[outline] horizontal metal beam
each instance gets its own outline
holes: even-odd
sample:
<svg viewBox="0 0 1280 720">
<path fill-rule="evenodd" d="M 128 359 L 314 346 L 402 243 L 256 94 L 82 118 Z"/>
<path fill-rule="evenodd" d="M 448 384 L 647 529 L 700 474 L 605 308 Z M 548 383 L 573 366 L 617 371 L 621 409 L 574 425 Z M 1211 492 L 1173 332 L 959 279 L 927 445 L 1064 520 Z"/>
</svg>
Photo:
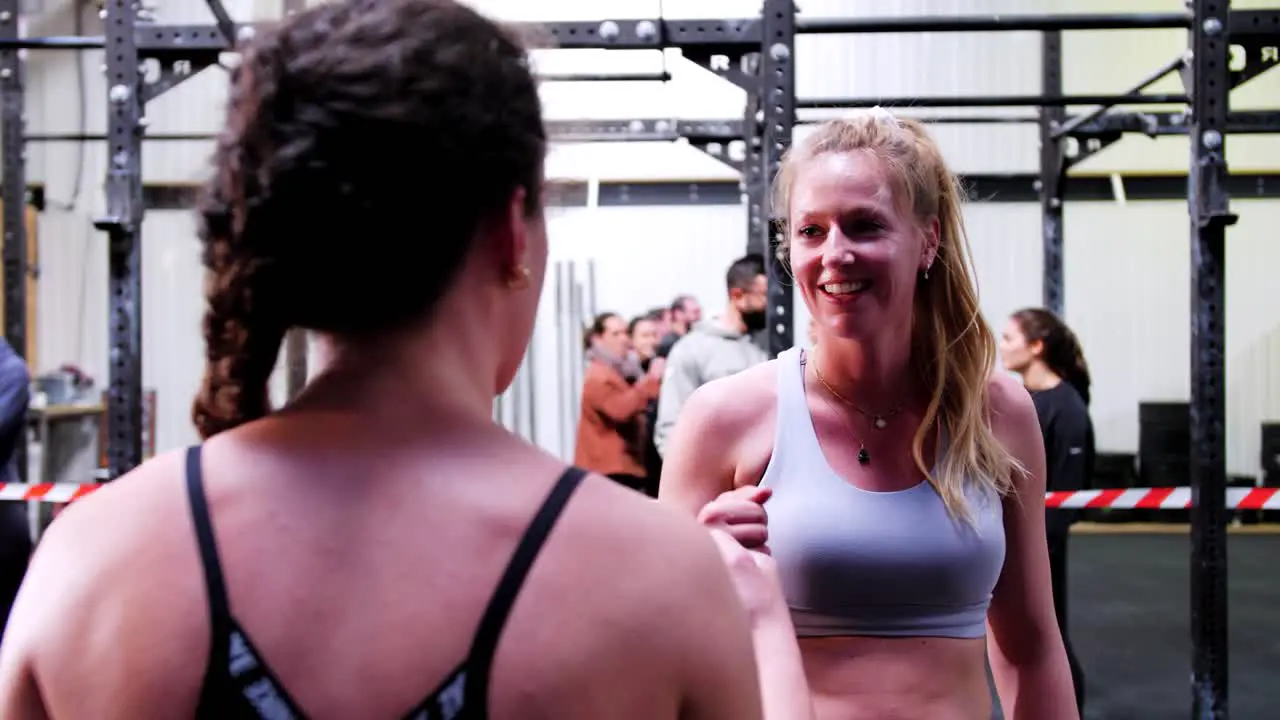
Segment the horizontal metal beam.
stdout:
<svg viewBox="0 0 1280 720">
<path fill-rule="evenodd" d="M 733 141 L 743 138 L 742 120 L 702 120 L 648 119 L 619 119 L 615 120 L 551 120 L 546 123 L 548 132 L 553 140 L 563 142 L 631 141 L 660 141 L 684 138 L 708 141 Z"/>
<path fill-rule="evenodd" d="M 1228 35 L 1274 35 L 1280 32 L 1280 7 L 1271 9 L 1243 10 L 1231 10 L 1228 22 Z"/>
<path fill-rule="evenodd" d="M 101 37 L 57 36 L 10 39 L 0 39 L 0 50 L 9 49 L 42 50 L 80 50 L 101 49 L 105 47 L 105 39 Z"/>
<path fill-rule="evenodd" d="M 755 18 L 729 19 L 689 19 L 675 20 L 655 18 L 582 22 L 545 22 L 515 23 L 527 27 L 534 37 L 548 37 L 548 47 L 562 49 L 660 49 L 665 47 L 759 45 L 762 38 L 760 20 Z M 138 49 L 144 53 L 197 54 L 225 51 L 233 46 L 217 25 L 138 26 L 136 33 Z M 98 36 L 54 36 L 0 41 L 0 49 L 87 50 L 105 48 L 105 38 Z M 241 24 L 234 27 L 237 37 L 253 24 Z"/>
<path fill-rule="evenodd" d="M 835 108 L 868 108 L 878 106 L 894 109 L 959 107 L 1060 107 L 1072 105 L 1122 105 L 1185 104 L 1188 99 L 1186 95 L 1174 94 L 1137 95 L 1081 95 L 1053 97 L 1036 95 L 1008 96 L 905 97 L 859 98 L 815 98 L 798 100 L 796 107 L 802 109 Z"/>
<path fill-rule="evenodd" d="M 824 19 L 797 17 L 796 32 L 803 34 L 844 34 L 926 32 L 979 32 L 1182 28 L 1190 27 L 1191 13 L 1126 13 L 1122 14 L 1072 14 L 940 16 Z"/>
<path fill-rule="evenodd" d="M 560 142 L 669 141 L 683 138 L 711 142 L 740 140 L 743 136 L 742 121 L 736 120 L 619 119 L 615 120 L 550 120 L 545 123 L 553 140 Z M 1083 123 L 1069 133 L 1073 138 L 1116 133 L 1132 133 L 1152 136 L 1185 134 L 1187 130 L 1187 115 L 1180 112 L 1111 112 Z M 1232 134 L 1280 134 L 1280 111 L 1239 111 L 1228 114 L 1228 131 Z M 1036 124 L 1035 117 L 968 116 L 924 117 L 899 114 L 929 124 Z M 74 133 L 33 133 L 25 136 L 25 142 L 101 142 L 107 138 L 102 134 Z M 148 133 L 142 139 L 151 142 L 183 142 L 216 140 L 216 133 Z M 823 120 L 802 120 L 797 124 L 817 124 Z"/>
<path fill-rule="evenodd" d="M 758 45 L 762 40 L 761 22 L 756 18 L 726 19 L 651 19 L 638 19 L 566 22 L 517 23 L 548 39 L 550 47 L 565 49 L 652 49 L 705 45 Z M 1189 27 L 1188 13 L 1138 13 L 1134 14 L 1082 14 L 829 19 L 797 17 L 797 32 L 808 34 L 887 33 L 904 32 L 964 32 L 1170 28 Z M 144 52 L 199 53 L 225 51 L 230 45 L 217 25 L 138 26 L 138 48 Z M 0 41 L 0 49 L 87 50 L 105 47 L 103 37 L 52 36 Z M 1256 33 L 1267 29 L 1276 10 L 1232 10 L 1230 33 Z M 237 35 L 246 26 L 236 25 Z"/>
<path fill-rule="evenodd" d="M 536 38 L 541 35 L 550 37 L 555 48 L 637 49 L 707 45 L 760 44 L 763 35 L 759 18 L 723 19 L 684 19 L 678 20 L 653 18 L 646 19 L 606 20 L 596 21 L 516 23 L 528 27 Z"/>
<path fill-rule="evenodd" d="M 562 142 L 573 141 L 658 141 L 684 138 L 705 141 L 727 141 L 740 140 L 743 136 L 742 120 L 619 119 L 615 120 L 547 120 L 546 127 L 553 140 Z M 33 133 L 25 136 L 26 142 L 83 142 L 106 141 L 106 135 L 86 133 Z M 150 133 L 143 136 L 144 141 L 172 142 L 177 141 L 210 141 L 216 139 L 216 133 Z"/>
<path fill-rule="evenodd" d="M 900 118 L 909 119 L 928 124 L 947 125 L 978 125 L 1035 124 L 1039 122 L 1037 117 L 1029 115 L 1020 116 L 1016 115 L 1003 116 L 997 115 L 953 115 L 939 116 L 917 115 L 895 111 L 895 116 Z M 837 117 L 828 118 L 824 117 L 802 117 L 797 120 L 797 124 L 804 125 L 818 124 Z"/>
<path fill-rule="evenodd" d="M 598 205 L 736 205 L 743 202 L 741 183 L 736 179 L 703 181 L 666 181 L 634 182 L 608 180 L 599 182 Z M 1010 174 L 971 174 L 960 177 L 971 202 L 1022 203 L 1039 203 L 1038 173 L 1014 173 Z M 1118 175 L 1128 202 L 1153 201 L 1186 201 L 1188 180 L 1185 173 L 1162 175 Z M 1065 199 L 1075 202 L 1115 202 L 1115 182 L 1112 175 L 1070 175 L 1065 185 Z M 147 210 L 187 210 L 194 206 L 199 192 L 199 185 L 150 185 L 144 186 L 144 200 Z M 1227 187 L 1234 198 L 1280 198 L 1280 173 L 1236 174 L 1228 177 Z M 587 205 L 589 194 L 585 181 L 569 180 L 552 183 L 548 203 L 561 207 L 581 207 Z M 31 204 L 40 210 L 44 207 L 44 190 L 41 184 L 30 184 Z M 1039 236 L 1032 232 L 1026 239 L 1034 243 Z"/>
<path fill-rule="evenodd" d="M 24 136 L 24 141 L 29 143 L 54 142 L 98 142 L 107 140 L 106 134 L 69 133 L 35 133 Z M 217 135 L 212 133 L 158 133 L 143 135 L 143 141 L 210 141 L 216 139 Z"/>
<path fill-rule="evenodd" d="M 1175 135 L 1186 134 L 1188 130 L 1188 114 L 1180 112 L 1112 112 L 1090 120 L 1070 130 L 1067 134 L 1073 137 L 1085 137 L 1117 133 L 1136 133 L 1151 136 Z M 1238 111 L 1228 113 L 1227 130 L 1229 134 L 1280 134 L 1280 111 Z"/>
<path fill-rule="evenodd" d="M 576 82 L 627 82 L 640 81 L 667 82 L 671 80 L 671 74 L 663 72 L 653 73 L 610 73 L 588 74 L 538 74 L 537 79 L 543 82 L 559 82 L 563 83 Z"/>
</svg>

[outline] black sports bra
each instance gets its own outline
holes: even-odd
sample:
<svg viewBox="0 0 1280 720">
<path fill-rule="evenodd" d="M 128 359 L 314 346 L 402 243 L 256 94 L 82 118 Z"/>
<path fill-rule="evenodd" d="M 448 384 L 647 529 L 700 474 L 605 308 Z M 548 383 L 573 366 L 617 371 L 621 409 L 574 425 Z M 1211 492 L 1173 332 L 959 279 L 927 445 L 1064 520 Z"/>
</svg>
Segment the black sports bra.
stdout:
<svg viewBox="0 0 1280 720">
<path fill-rule="evenodd" d="M 306 716 L 265 663 L 260 653 L 231 614 L 202 479 L 200 446 L 189 447 L 186 459 L 186 485 L 207 587 L 211 625 L 211 648 L 196 714 L 197 720 L 300 720 Z M 550 532 L 585 473 L 571 466 L 562 474 L 521 539 L 482 616 L 467 657 L 427 697 L 404 716 L 405 720 L 484 720 L 487 716 L 488 687 L 494 654 L 502 630 L 522 584 Z"/>
</svg>

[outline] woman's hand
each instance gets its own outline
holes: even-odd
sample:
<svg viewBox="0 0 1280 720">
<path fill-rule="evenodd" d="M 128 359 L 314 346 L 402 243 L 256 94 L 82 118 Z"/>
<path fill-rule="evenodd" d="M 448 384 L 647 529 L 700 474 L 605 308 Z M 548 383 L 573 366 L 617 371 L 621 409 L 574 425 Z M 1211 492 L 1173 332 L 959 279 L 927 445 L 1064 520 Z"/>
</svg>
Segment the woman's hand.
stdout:
<svg viewBox="0 0 1280 720">
<path fill-rule="evenodd" d="M 733 581 L 741 602 L 753 619 L 786 608 L 775 561 L 768 553 L 767 514 L 762 504 L 771 495 L 768 489 L 749 486 L 723 493 L 699 511 L 698 520 L 710 530 Z"/>
<path fill-rule="evenodd" d="M 768 539 L 767 514 L 763 504 L 771 495 L 770 489 L 754 486 L 745 486 L 721 494 L 702 508 L 697 517 L 699 522 L 710 529 L 722 531 L 735 540 L 744 548 L 768 554 L 767 543 Z"/>
<path fill-rule="evenodd" d="M 745 548 L 727 532 L 713 527 L 710 533 L 718 548 L 727 568 L 740 601 L 755 626 L 762 618 L 775 616 L 779 611 L 785 611 L 786 606 L 778 575 L 776 563 L 772 557 L 762 552 Z"/>
</svg>

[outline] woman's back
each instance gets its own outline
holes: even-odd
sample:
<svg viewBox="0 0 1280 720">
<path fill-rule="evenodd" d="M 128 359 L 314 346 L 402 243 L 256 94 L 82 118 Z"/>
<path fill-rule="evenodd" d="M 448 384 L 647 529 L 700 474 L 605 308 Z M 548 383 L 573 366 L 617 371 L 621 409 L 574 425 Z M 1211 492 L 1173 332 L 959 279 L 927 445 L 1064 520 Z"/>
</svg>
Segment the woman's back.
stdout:
<svg viewBox="0 0 1280 720">
<path fill-rule="evenodd" d="M 199 208 L 205 295 L 205 372 L 191 414 L 203 443 L 198 452 L 171 451 L 72 506 L 52 527 L 36 553 L 0 653 L 0 718 L 175 718 L 179 717 L 318 718 L 756 718 L 760 711 L 748 621 L 711 537 L 692 522 L 596 477 L 555 487 L 565 466 L 494 424 L 492 398 L 509 388 L 528 349 L 548 261 L 544 195 L 547 136 L 528 50 L 514 34 L 454 0 L 331 0 L 254 33 L 232 71 L 227 113 Z M 286 409 L 272 414 L 267 390 L 284 335 L 292 327 L 315 333 L 326 353 L 318 374 Z M 531 534 L 529 573 L 515 593 L 497 591 L 527 530 L 550 524 L 545 540 Z M 479 632 L 486 607 L 501 621 L 500 632 Z"/>
<path fill-rule="evenodd" d="M 556 461 L 493 428 L 435 427 L 416 446 L 394 432 L 303 412 L 291 417 L 269 419 L 208 443 L 203 450 L 204 483 L 232 614 L 276 683 L 308 718 L 404 718 L 467 659 L 482 615 L 521 540 L 564 469 Z M 624 718 L 755 717 L 758 713 L 747 626 L 713 547 L 703 532 L 648 500 L 597 477 L 589 477 L 569 496 L 500 632 L 487 699 L 492 717 Z M 20 662 L 34 677 L 51 717 L 193 717 L 209 665 L 210 609 L 184 480 L 184 452 L 166 454 L 60 518 L 48 535 L 22 598 L 16 634 L 6 643 L 5 664 Z M 296 717 L 272 709 L 270 685 L 257 685 L 258 718 Z"/>
</svg>

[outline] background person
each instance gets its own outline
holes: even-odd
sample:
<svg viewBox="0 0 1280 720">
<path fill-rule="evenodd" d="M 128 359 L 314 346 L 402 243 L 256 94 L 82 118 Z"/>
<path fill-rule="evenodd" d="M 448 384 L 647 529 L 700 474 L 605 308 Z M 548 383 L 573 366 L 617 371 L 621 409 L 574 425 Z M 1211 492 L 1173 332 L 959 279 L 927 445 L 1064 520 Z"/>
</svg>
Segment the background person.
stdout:
<svg viewBox="0 0 1280 720">
<path fill-rule="evenodd" d="M 632 356 L 626 322 L 615 313 L 603 313 L 596 317 L 588 333 L 590 348 L 584 378 L 575 447 L 574 465 L 607 476 L 623 485 L 656 497 L 656 477 L 651 485 L 645 466 L 645 445 L 649 435 L 645 414 L 649 402 L 657 398 L 664 368 L 662 358 L 652 359 L 646 372 Z"/>
<path fill-rule="evenodd" d="M 30 398 L 30 374 L 26 362 L 5 339 L 0 338 L 0 483 L 20 482 L 17 465 L 18 449 L 27 439 L 27 417 Z M 0 501 L 0 638 L 28 566 L 33 547 L 27 502 Z"/>
<path fill-rule="evenodd" d="M 667 357 L 675 343 L 685 336 L 694 325 L 702 320 L 702 308 L 697 299 L 690 295 L 680 295 L 675 298 L 669 308 L 668 317 L 668 327 L 659 346 L 658 353 L 660 357 Z"/>
<path fill-rule="evenodd" d="M 634 318 L 629 326 L 629 330 L 633 352 L 639 360 L 641 368 L 647 371 L 655 360 L 665 363 L 665 359 L 656 357 L 660 336 L 659 329 L 660 316 L 651 313 Z M 657 397 L 647 401 L 645 411 L 644 450 L 645 484 L 649 493 L 656 498 L 661 472 L 661 457 L 654 443 L 653 436 L 657 412 Z"/>
<path fill-rule="evenodd" d="M 769 359 L 767 352 L 754 343 L 751 334 L 764 327 L 767 296 L 767 282 L 763 258 L 757 254 L 749 254 L 732 263 L 726 273 L 727 304 L 721 315 L 696 324 L 671 351 L 659 398 L 654 434 L 655 447 L 665 457 L 665 445 L 688 398 L 697 388 L 710 381 L 737 373 Z"/>
<path fill-rule="evenodd" d="M 1086 490 L 1091 484 L 1096 454 L 1093 426 L 1088 412 L 1091 378 L 1081 347 L 1074 332 L 1050 310 L 1027 307 L 1016 312 L 1009 318 L 1002 334 L 1000 349 L 1003 365 L 1020 375 L 1034 402 L 1045 447 L 1048 491 Z M 1078 706 L 1083 710 L 1085 691 L 1084 672 L 1070 642 L 1068 631 L 1068 544 L 1071 526 L 1079 516 L 1074 510 L 1046 509 L 1046 526 L 1053 595 L 1058 624 L 1064 640 Z"/>
</svg>

